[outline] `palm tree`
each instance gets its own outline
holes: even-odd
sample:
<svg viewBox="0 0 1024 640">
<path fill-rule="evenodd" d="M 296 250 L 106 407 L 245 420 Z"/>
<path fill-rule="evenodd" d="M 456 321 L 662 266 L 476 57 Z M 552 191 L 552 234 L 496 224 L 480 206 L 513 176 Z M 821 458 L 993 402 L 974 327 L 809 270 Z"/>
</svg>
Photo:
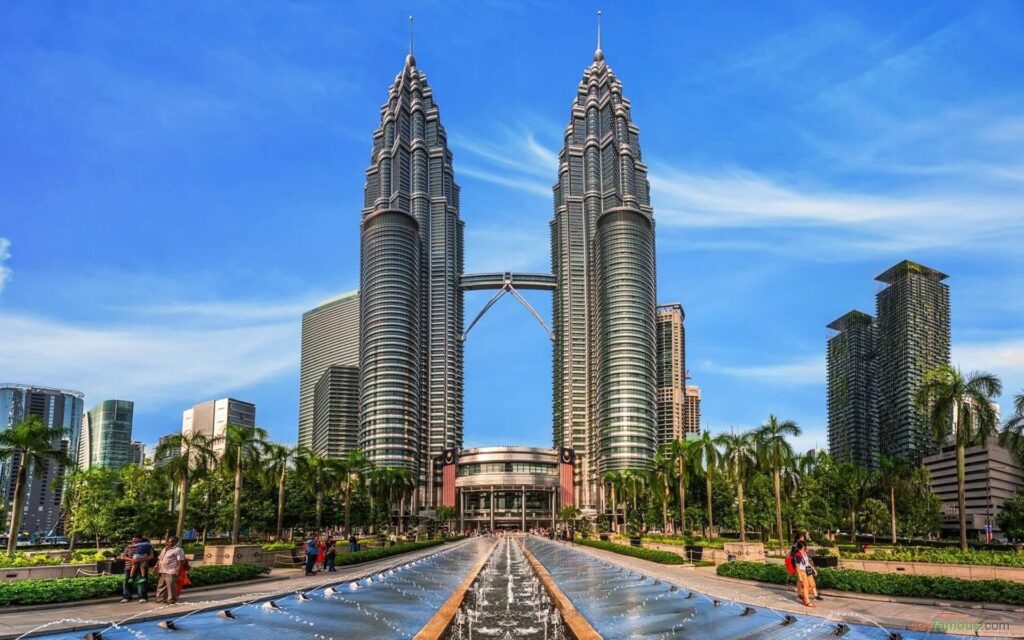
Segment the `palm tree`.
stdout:
<svg viewBox="0 0 1024 640">
<path fill-rule="evenodd" d="M 721 436 L 714 439 L 706 428 L 702 436 L 693 443 L 693 456 L 697 469 L 705 478 L 707 498 L 707 511 L 708 525 L 706 536 L 710 536 L 713 525 L 713 477 L 722 461 L 722 454 L 718 447 L 722 442 Z"/>
<path fill-rule="evenodd" d="M 687 527 L 685 511 L 686 507 L 685 503 L 686 493 L 687 465 L 688 459 L 692 457 L 694 450 L 693 441 L 682 439 L 676 439 L 667 445 L 676 465 L 677 487 L 677 498 L 680 512 L 681 532 L 685 534 Z"/>
<path fill-rule="evenodd" d="M 916 397 L 918 406 L 928 417 L 928 423 L 937 442 L 941 445 L 947 442 L 951 435 L 955 443 L 958 487 L 958 503 L 961 549 L 966 551 L 968 547 L 965 500 L 965 450 L 967 446 L 985 443 L 988 437 L 996 431 L 998 424 L 996 413 L 992 406 L 993 399 L 1002 393 L 1002 384 L 996 375 L 985 372 L 972 372 L 966 377 L 960 369 L 949 365 L 942 365 L 927 373 Z"/>
<path fill-rule="evenodd" d="M 881 459 L 880 468 L 876 476 L 879 487 L 888 497 L 891 525 L 891 541 L 893 545 L 897 545 L 896 494 L 908 486 L 911 475 L 911 467 L 902 459 L 893 459 L 883 456 Z"/>
<path fill-rule="evenodd" d="M 775 508 L 776 532 L 779 539 L 780 552 L 785 555 L 785 541 L 783 535 L 781 489 L 781 473 L 784 467 L 791 463 L 793 456 L 793 449 L 786 439 L 787 436 L 794 437 L 800 436 L 802 432 L 796 422 L 790 420 L 780 421 L 774 414 L 770 414 L 768 420 L 756 433 L 756 437 L 760 461 L 764 467 L 770 470 L 773 477 Z"/>
<path fill-rule="evenodd" d="M 309 494 L 314 498 L 315 518 L 315 527 L 318 532 L 322 524 L 323 500 L 326 488 L 334 486 L 336 477 L 337 465 L 327 458 L 313 453 L 309 448 L 301 447 L 296 451 L 295 463 L 297 475 L 305 486 Z"/>
<path fill-rule="evenodd" d="M 351 499 L 353 486 L 361 486 L 364 482 L 364 473 L 372 467 L 372 463 L 363 451 L 357 449 L 350 452 L 348 456 L 338 468 L 342 475 L 342 490 L 344 505 L 344 517 L 345 533 L 350 535 L 351 531 L 350 525 Z"/>
<path fill-rule="evenodd" d="M 77 531 L 73 526 L 73 517 L 79 506 L 83 471 L 74 463 L 66 471 L 64 483 L 64 488 L 61 499 L 61 509 L 64 514 L 64 528 L 66 532 L 70 530 L 69 541 L 69 551 L 74 552 L 77 542 Z"/>
<path fill-rule="evenodd" d="M 259 427 L 228 424 L 224 436 L 225 448 L 222 462 L 234 471 L 233 520 L 232 518 L 231 544 L 239 544 L 241 502 L 243 475 L 243 467 L 250 467 L 257 466 L 266 447 L 268 435 L 266 430 Z"/>
<path fill-rule="evenodd" d="M 756 463 L 756 450 L 753 431 L 747 431 L 739 434 L 732 433 L 724 434 L 720 436 L 723 447 L 723 461 L 727 473 L 734 483 L 736 488 L 740 541 L 745 543 L 746 537 L 744 502 L 744 488 L 748 477 Z"/>
<path fill-rule="evenodd" d="M 876 484 L 873 473 L 865 467 L 852 462 L 844 462 L 839 465 L 837 472 L 838 477 L 842 479 L 841 496 L 845 500 L 848 514 L 850 518 L 851 532 L 851 540 L 855 543 L 858 530 L 859 515 L 865 502 Z"/>
<path fill-rule="evenodd" d="M 179 495 L 178 516 L 176 527 L 176 535 L 180 540 L 183 530 L 190 484 L 195 477 L 204 473 L 211 467 L 215 459 L 212 438 L 201 433 L 189 432 L 187 433 L 176 433 L 163 440 L 158 446 L 154 454 L 154 460 L 164 460 L 163 467 L 168 475 L 177 482 Z"/>
<path fill-rule="evenodd" d="M 668 504 L 670 493 L 669 482 L 673 474 L 673 461 L 670 457 L 665 455 L 667 446 L 657 452 L 649 464 L 648 472 L 650 485 L 659 487 L 658 493 L 661 499 L 663 532 L 667 534 L 669 525 L 669 509 Z"/>
<path fill-rule="evenodd" d="M 1021 464 L 1024 464 L 1024 390 L 1014 396 L 1014 412 L 1007 420 L 1003 430 L 1000 435 L 1000 444 L 1011 452 Z"/>
<path fill-rule="evenodd" d="M 281 541 L 283 534 L 283 522 L 286 493 L 286 479 L 289 468 L 294 458 L 295 450 L 282 444 L 270 443 L 266 448 L 263 463 L 266 476 L 269 481 L 267 484 L 277 485 L 278 494 L 276 533 L 275 539 Z"/>
<path fill-rule="evenodd" d="M 12 557 L 15 553 L 24 505 L 29 469 L 37 479 L 49 465 L 68 466 L 72 464 L 71 458 L 61 447 L 61 441 L 66 432 L 63 428 L 46 426 L 37 416 L 29 416 L 16 425 L 0 432 L 0 458 L 9 459 L 18 467 L 9 525 L 7 554 Z"/>
<path fill-rule="evenodd" d="M 612 511 L 612 516 L 611 531 L 618 534 L 618 509 L 617 490 L 622 486 L 623 482 L 621 474 L 617 472 L 610 471 L 605 473 L 603 480 L 609 486 Z"/>
</svg>

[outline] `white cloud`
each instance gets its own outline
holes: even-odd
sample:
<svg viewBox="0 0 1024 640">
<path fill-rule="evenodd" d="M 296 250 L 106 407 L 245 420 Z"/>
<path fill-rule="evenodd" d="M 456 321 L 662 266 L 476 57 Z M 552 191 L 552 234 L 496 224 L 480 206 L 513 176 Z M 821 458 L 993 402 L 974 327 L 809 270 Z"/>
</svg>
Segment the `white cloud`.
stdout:
<svg viewBox="0 0 1024 640">
<path fill-rule="evenodd" d="M 233 326 L 202 321 L 202 314 L 186 318 L 187 311 L 168 317 L 164 312 L 143 317 L 129 325 L 105 323 L 100 327 L 22 314 L 0 313 L 0 334 L 19 337 L 0 344 L 0 370 L 11 380 L 72 388 L 85 392 L 88 397 L 121 397 L 158 406 L 174 402 L 185 404 L 218 394 L 239 390 L 294 370 L 298 363 L 300 324 L 299 315 L 271 319 L 245 316 L 245 303 L 234 316 L 238 320 Z M 216 304 L 217 313 L 223 312 L 229 304 Z"/>
<path fill-rule="evenodd" d="M 11 269 L 4 264 L 11 258 L 10 249 L 10 241 L 6 238 L 0 237 L 0 293 L 2 293 L 5 287 L 6 283 L 10 278 L 12 273 Z"/>
<path fill-rule="evenodd" d="M 1012 406 L 1013 397 L 1017 394 L 1024 393 L 1024 338 L 954 344 L 952 350 L 952 362 L 966 372 L 977 370 L 987 371 L 998 375 L 1003 383 L 1004 393 L 999 401 L 1005 418 Z"/>
<path fill-rule="evenodd" d="M 756 381 L 764 383 L 782 385 L 810 385 L 823 384 L 825 380 L 825 363 L 823 354 L 792 361 L 766 365 L 738 366 L 719 365 L 711 361 L 702 362 L 699 368 L 703 371 Z"/>
</svg>

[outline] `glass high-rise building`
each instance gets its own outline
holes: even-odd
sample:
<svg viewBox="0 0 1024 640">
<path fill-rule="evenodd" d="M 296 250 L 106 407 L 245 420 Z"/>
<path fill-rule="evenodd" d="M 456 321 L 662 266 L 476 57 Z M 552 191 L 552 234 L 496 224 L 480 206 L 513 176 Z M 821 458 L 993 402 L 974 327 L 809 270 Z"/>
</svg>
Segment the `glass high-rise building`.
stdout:
<svg viewBox="0 0 1024 640">
<path fill-rule="evenodd" d="M 597 507 L 600 478 L 605 472 L 644 468 L 656 449 L 655 246 L 654 224 L 646 167 L 641 156 L 637 126 L 631 121 L 629 100 L 622 95 L 622 87 L 598 48 L 577 89 L 559 158 L 558 181 L 554 188 L 554 218 L 551 224 L 553 272 L 558 282 L 553 301 L 554 346 L 553 363 L 553 444 L 574 448 L 576 457 L 576 499 L 579 507 Z"/>
<path fill-rule="evenodd" d="M 84 405 L 84 396 L 81 392 L 19 384 L 0 384 L 0 429 L 6 429 L 18 424 L 30 416 L 38 417 L 46 426 L 64 429 L 66 435 L 52 443 L 54 448 L 63 450 L 73 457 L 76 452 Z M 28 473 L 21 524 L 21 530 L 33 533 L 47 533 L 61 530 L 60 506 L 66 469 L 61 465 L 49 463 L 38 473 Z M 9 512 L 13 502 L 17 474 L 21 463 L 19 455 L 0 460 L 0 486 Z"/>
<path fill-rule="evenodd" d="M 342 459 L 358 448 L 358 434 L 359 368 L 350 366 L 331 366 L 324 371 L 314 389 L 313 432 L 312 450 L 318 455 L 334 459 Z"/>
<path fill-rule="evenodd" d="M 853 462 L 868 468 L 877 468 L 879 464 L 880 448 L 878 415 L 877 380 L 878 328 L 874 318 L 869 314 L 854 309 L 826 326 L 836 332 L 827 342 L 827 376 L 828 436 L 830 453 L 839 462 Z"/>
<path fill-rule="evenodd" d="M 943 282 L 948 276 L 936 270 L 908 260 L 904 260 L 881 274 L 875 279 L 888 285 L 877 294 L 879 431 L 882 450 L 890 457 L 905 459 L 912 464 L 919 464 L 923 457 L 938 451 L 938 446 L 925 417 L 916 405 L 916 394 L 927 372 L 950 362 L 950 308 L 949 287 Z"/>
<path fill-rule="evenodd" d="M 676 303 L 657 306 L 656 310 L 657 352 L 657 444 L 659 448 L 676 440 L 684 437 L 685 399 L 686 370 L 685 365 L 685 314 L 681 305 Z"/>
<path fill-rule="evenodd" d="M 83 415 L 77 457 L 79 468 L 83 470 L 95 467 L 118 469 L 133 462 L 133 453 L 132 432 L 134 403 L 126 400 L 106 400 L 98 404 Z"/>
<path fill-rule="evenodd" d="M 328 300 L 302 315 L 298 445 L 311 448 L 315 439 L 314 426 L 315 422 L 314 389 L 328 368 L 332 366 L 359 367 L 359 312 L 360 299 L 358 290 Z"/>
<path fill-rule="evenodd" d="M 381 108 L 380 127 L 374 132 L 370 166 L 367 170 L 361 223 L 360 316 L 360 446 L 377 466 L 407 468 L 418 475 L 427 505 L 435 503 L 435 475 L 441 471 L 432 464 L 446 448 L 462 446 L 463 410 L 463 299 L 459 285 L 463 270 L 463 223 L 459 215 L 459 188 L 455 182 L 451 153 L 431 88 L 410 51 Z"/>
</svg>

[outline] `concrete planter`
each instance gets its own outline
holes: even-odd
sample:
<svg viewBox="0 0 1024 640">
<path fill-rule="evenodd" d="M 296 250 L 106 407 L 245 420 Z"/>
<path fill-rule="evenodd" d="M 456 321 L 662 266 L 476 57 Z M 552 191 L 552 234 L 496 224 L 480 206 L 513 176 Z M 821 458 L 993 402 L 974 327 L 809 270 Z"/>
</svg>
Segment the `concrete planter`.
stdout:
<svg viewBox="0 0 1024 640">
<path fill-rule="evenodd" d="M 203 562 L 206 566 L 216 565 L 253 564 L 274 567 L 275 553 L 264 553 L 260 545 L 206 545 Z"/>
<path fill-rule="evenodd" d="M 1024 582 L 1024 568 L 981 565 L 949 564 L 847 559 L 840 559 L 840 568 L 882 573 L 898 573 L 916 575 L 938 576 L 976 580 L 998 579 L 1019 582 Z"/>
<path fill-rule="evenodd" d="M 80 569 L 93 574 L 97 572 L 96 564 L 78 564 L 74 565 L 62 565 L 8 568 L 0 569 L 0 581 L 12 581 L 28 579 L 44 579 L 73 578 L 77 576 Z"/>
<path fill-rule="evenodd" d="M 723 550 L 727 560 L 743 561 L 750 562 L 757 562 L 764 563 L 766 557 L 764 544 L 759 542 L 728 542 L 723 545 Z"/>
</svg>

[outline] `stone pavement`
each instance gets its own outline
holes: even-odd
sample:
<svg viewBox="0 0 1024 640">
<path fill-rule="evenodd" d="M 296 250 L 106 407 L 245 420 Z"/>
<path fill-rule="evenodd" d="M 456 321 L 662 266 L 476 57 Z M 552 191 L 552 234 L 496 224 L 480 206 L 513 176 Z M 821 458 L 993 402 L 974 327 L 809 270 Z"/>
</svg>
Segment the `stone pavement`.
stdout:
<svg viewBox="0 0 1024 640">
<path fill-rule="evenodd" d="M 307 578 L 300 569 L 273 569 L 269 580 L 235 583 L 203 590 L 192 591 L 186 588 L 176 605 L 155 604 L 153 591 L 147 603 L 122 603 L 107 600 L 93 603 L 65 603 L 43 608 L 29 608 L 13 611 L 0 609 L 0 640 L 13 639 L 34 631 L 45 632 L 69 631 L 124 622 L 129 619 L 137 622 L 172 616 L 176 617 L 196 610 L 282 595 L 351 579 L 383 571 L 417 558 L 438 552 L 442 547 L 437 546 L 376 561 L 338 568 L 335 573 L 324 573 Z"/>
<path fill-rule="evenodd" d="M 903 599 L 897 602 L 888 597 L 826 590 L 820 591 L 825 601 L 816 601 L 816 608 L 806 608 L 796 598 L 793 588 L 780 585 L 768 585 L 716 576 L 714 567 L 694 567 L 685 565 L 665 565 L 575 544 L 576 550 L 685 588 L 695 590 L 715 598 L 804 615 L 814 615 L 838 622 L 876 624 L 899 630 L 936 631 L 947 629 L 947 633 L 988 637 L 1024 637 L 1024 608 L 1014 608 L 1003 605 L 989 605 L 953 606 L 934 602 L 918 603 Z M 999 607 L 990 610 L 982 606 Z"/>
</svg>

